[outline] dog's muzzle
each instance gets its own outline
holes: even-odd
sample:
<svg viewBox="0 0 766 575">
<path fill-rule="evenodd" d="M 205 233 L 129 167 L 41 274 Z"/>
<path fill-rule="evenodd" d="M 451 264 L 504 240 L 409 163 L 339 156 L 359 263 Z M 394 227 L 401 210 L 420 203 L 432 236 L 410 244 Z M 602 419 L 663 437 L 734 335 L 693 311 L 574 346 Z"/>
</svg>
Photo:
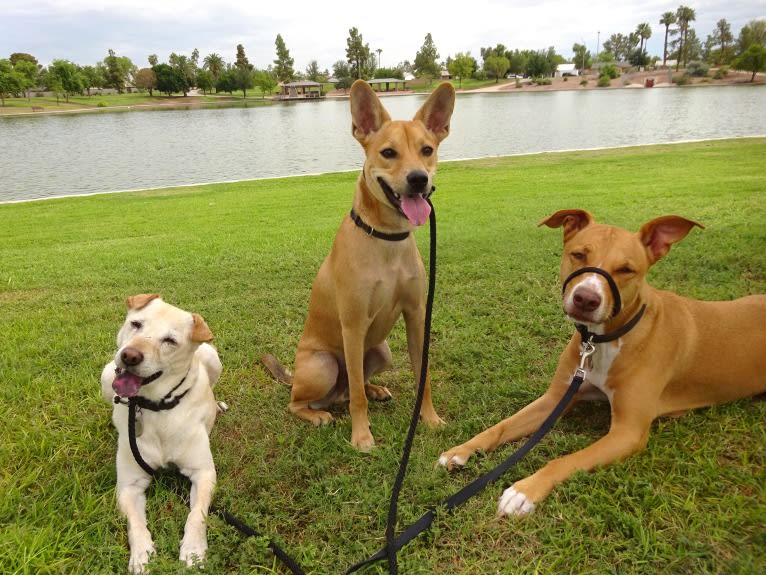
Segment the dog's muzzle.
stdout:
<svg viewBox="0 0 766 575">
<path fill-rule="evenodd" d="M 616 317 L 619 313 L 621 309 L 621 297 L 616 283 L 611 275 L 603 269 L 595 267 L 583 267 L 571 273 L 564 281 L 562 287 L 562 295 L 565 293 L 567 285 L 574 278 L 587 273 L 594 273 L 600 275 L 605 278 L 612 294 L 614 305 L 613 303 L 612 317 Z"/>
</svg>

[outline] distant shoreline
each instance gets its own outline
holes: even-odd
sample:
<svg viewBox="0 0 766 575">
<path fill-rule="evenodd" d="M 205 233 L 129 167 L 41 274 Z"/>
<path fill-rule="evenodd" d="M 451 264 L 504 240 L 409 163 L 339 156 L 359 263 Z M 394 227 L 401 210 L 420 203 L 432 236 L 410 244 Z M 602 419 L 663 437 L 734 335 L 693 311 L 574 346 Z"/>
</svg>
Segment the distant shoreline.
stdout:
<svg viewBox="0 0 766 575">
<path fill-rule="evenodd" d="M 551 78 L 550 84 L 542 85 L 535 84 L 529 79 L 515 79 L 505 80 L 475 89 L 462 89 L 456 84 L 458 94 L 484 93 L 513 93 L 536 92 L 594 90 L 673 88 L 719 86 L 766 86 L 766 74 L 758 74 L 753 82 L 749 82 L 752 74 L 747 72 L 731 71 L 723 79 L 703 78 L 691 78 L 688 84 L 681 86 L 672 83 L 672 79 L 677 73 L 672 70 L 656 70 L 649 72 L 630 72 L 612 80 L 608 87 L 598 87 L 596 74 L 575 77 Z M 197 94 L 185 96 L 162 97 L 153 102 L 121 105 L 112 105 L 101 107 L 94 105 L 87 106 L 61 102 L 64 108 L 55 108 L 35 106 L 35 99 L 29 100 L 29 106 L 0 107 L 0 117 L 35 116 L 49 114 L 143 111 L 180 108 L 185 109 L 191 108 L 238 107 L 267 105 L 277 101 L 270 98 L 256 97 L 246 99 L 224 95 L 204 96 Z M 381 97 L 426 94 L 428 90 L 415 90 L 380 92 Z M 348 90 L 332 90 L 325 94 L 325 98 L 348 98 Z M 653 80 L 651 88 L 647 84 L 647 79 Z M 581 84 L 583 79 L 587 80 L 586 86 Z M 435 80 L 432 85 L 436 85 L 441 82 Z"/>
</svg>

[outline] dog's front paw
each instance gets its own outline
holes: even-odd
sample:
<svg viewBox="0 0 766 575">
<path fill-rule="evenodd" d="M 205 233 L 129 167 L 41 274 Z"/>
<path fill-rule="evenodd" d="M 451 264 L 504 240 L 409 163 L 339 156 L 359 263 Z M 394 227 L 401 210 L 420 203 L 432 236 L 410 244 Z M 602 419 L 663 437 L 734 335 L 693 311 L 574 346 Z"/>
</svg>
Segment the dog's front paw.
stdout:
<svg viewBox="0 0 766 575">
<path fill-rule="evenodd" d="M 450 471 L 462 468 L 467 462 L 473 453 L 473 451 L 462 447 L 463 446 L 458 446 L 441 454 L 438 461 L 438 465 L 445 467 Z"/>
<path fill-rule="evenodd" d="M 368 452 L 374 447 L 375 443 L 374 439 L 372 435 L 368 430 L 364 433 L 352 433 L 351 444 L 360 451 L 364 452 Z"/>
<path fill-rule="evenodd" d="M 147 544 L 141 545 L 131 545 L 130 554 L 130 558 L 128 568 L 129 572 L 135 574 L 142 574 L 146 572 L 146 567 L 149 561 L 150 557 L 154 552 L 154 545 L 150 539 Z"/>
<path fill-rule="evenodd" d="M 497 515 L 501 517 L 507 515 L 513 515 L 518 517 L 522 517 L 533 513 L 535 509 L 535 503 L 528 499 L 526 495 L 518 491 L 512 486 L 504 491 L 498 503 Z"/>
<path fill-rule="evenodd" d="M 371 384 L 365 384 L 365 392 L 368 399 L 375 401 L 389 401 L 393 399 L 391 394 L 389 390 L 385 387 L 375 385 Z"/>
<path fill-rule="evenodd" d="M 179 559 L 185 562 L 188 567 L 192 567 L 196 565 L 201 565 L 204 561 L 207 548 L 207 542 L 204 537 L 201 539 L 186 537 L 184 537 L 180 549 Z"/>
</svg>

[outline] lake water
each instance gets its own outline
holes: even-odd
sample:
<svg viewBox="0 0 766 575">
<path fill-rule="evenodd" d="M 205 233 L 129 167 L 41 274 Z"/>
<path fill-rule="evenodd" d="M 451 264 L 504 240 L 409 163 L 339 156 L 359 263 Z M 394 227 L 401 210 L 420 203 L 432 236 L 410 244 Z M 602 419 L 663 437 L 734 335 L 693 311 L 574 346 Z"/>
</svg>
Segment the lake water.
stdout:
<svg viewBox="0 0 766 575">
<path fill-rule="evenodd" d="M 361 168 L 362 151 L 351 135 L 348 99 L 328 99 L 314 102 L 281 103 L 266 107 L 46 115 L 26 117 L 0 117 L 0 202 L 192 184 L 332 172 Z M 439 148 L 440 161 L 446 160 L 734 137 L 766 135 L 766 86 L 739 86 L 510 93 L 458 94 L 450 135 Z M 393 119 L 410 119 L 425 99 L 424 95 L 383 98 Z"/>
</svg>

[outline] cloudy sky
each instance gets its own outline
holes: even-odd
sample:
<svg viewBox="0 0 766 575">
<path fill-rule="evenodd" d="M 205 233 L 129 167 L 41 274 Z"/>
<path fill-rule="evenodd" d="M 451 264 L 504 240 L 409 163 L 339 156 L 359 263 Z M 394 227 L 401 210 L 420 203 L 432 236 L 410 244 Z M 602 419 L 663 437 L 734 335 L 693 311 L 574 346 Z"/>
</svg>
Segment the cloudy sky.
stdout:
<svg viewBox="0 0 766 575">
<path fill-rule="evenodd" d="M 501 43 L 512 49 L 544 49 L 553 45 L 557 52 L 570 58 L 573 43 L 585 43 L 592 52 L 612 34 L 633 32 L 638 24 L 648 22 L 654 31 L 647 45 L 650 55 L 662 55 L 664 28 L 658 22 L 663 13 L 677 9 L 680 0 L 591 0 L 585 3 L 566 0 L 465 0 L 460 2 L 384 0 L 380 2 L 337 0 L 0 0 L 0 58 L 7 58 L 13 51 L 30 53 L 46 66 L 54 59 L 65 59 L 84 66 L 102 61 L 111 47 L 119 56 L 127 56 L 139 67 L 148 66 L 147 55 L 156 54 L 163 63 L 171 52 L 189 55 L 196 47 L 202 56 L 216 52 L 228 62 L 234 62 L 237 44 L 243 44 L 251 64 L 264 69 L 275 59 L 275 38 L 280 33 L 295 62 L 295 69 L 301 71 L 314 59 L 322 70 L 345 58 L 346 37 L 355 26 L 373 51 L 380 49 L 381 66 L 391 67 L 405 60 L 412 61 L 430 32 L 442 60 L 459 52 L 469 52 L 480 61 L 480 48 Z M 723 17 L 730 23 L 734 37 L 751 19 L 766 19 L 766 0 L 685 0 L 683 4 L 696 10 L 695 30 L 702 42 Z"/>
</svg>

